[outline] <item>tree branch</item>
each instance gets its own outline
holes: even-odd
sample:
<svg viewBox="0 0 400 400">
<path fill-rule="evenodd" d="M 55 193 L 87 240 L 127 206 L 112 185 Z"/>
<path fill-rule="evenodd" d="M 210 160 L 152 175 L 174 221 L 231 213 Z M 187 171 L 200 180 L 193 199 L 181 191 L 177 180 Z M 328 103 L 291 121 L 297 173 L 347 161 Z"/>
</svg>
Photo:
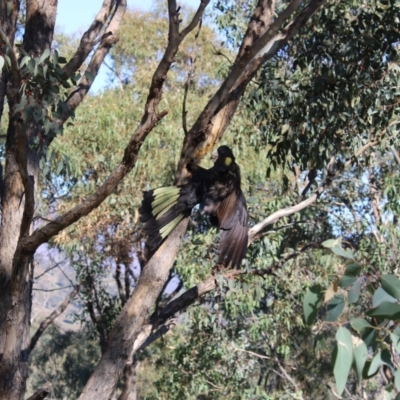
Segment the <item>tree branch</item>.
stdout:
<svg viewBox="0 0 400 400">
<path fill-rule="evenodd" d="M 196 285 L 172 301 L 167 305 L 152 316 L 149 321 L 142 329 L 142 333 L 135 342 L 134 347 L 142 349 L 164 334 L 175 324 L 171 318 L 175 318 L 175 314 L 183 311 L 203 296 L 216 288 L 218 284 L 216 276 L 211 274 L 202 282 Z M 235 279 L 235 277 L 253 275 L 262 276 L 274 274 L 275 271 L 283 266 L 288 261 L 297 257 L 306 251 L 311 248 L 319 247 L 321 243 L 309 243 L 297 251 L 291 253 L 272 266 L 264 269 L 254 269 L 249 271 L 243 270 L 230 270 L 223 273 L 223 277 L 229 279 Z M 150 336 L 150 333 L 161 326 L 162 327 Z"/>
<path fill-rule="evenodd" d="M 168 72 L 177 52 L 179 47 L 185 37 L 182 33 L 178 36 L 170 37 L 164 55 L 153 76 L 147 99 L 143 116 L 140 124 L 132 137 L 125 150 L 123 159 L 121 162 L 101 186 L 90 196 L 80 204 L 35 232 L 23 242 L 24 249 L 30 252 L 34 252 L 39 245 L 46 242 L 52 237 L 84 216 L 100 205 L 115 189 L 119 183 L 132 169 L 135 166 L 139 151 L 144 140 L 154 127 L 167 113 L 167 110 L 157 114 L 156 110 L 160 102 L 162 90 Z M 203 0 L 199 8 L 204 10 L 209 1 Z M 196 25 L 193 22 L 198 14 L 197 12 L 190 25 L 193 30 Z M 190 30 L 185 29 L 185 34 L 189 34 Z"/>
<path fill-rule="evenodd" d="M 203 113 L 206 114 L 203 117 L 210 119 L 220 105 L 225 101 L 228 94 L 237 84 L 240 77 L 250 61 L 256 56 L 259 51 L 267 45 L 267 44 L 276 34 L 285 20 L 299 7 L 302 1 L 300 0 L 293 0 L 281 14 L 276 19 L 269 27 L 267 31 L 254 43 L 250 46 L 246 47 L 246 51 L 244 51 L 242 56 L 235 62 L 228 76 L 217 92 L 207 105 Z"/>
<path fill-rule="evenodd" d="M 281 33 L 276 34 L 284 22 L 301 4 L 301 0 L 294 0 L 288 6 L 269 27 L 264 34 L 250 46 L 244 47 L 243 54 L 232 67 L 229 75 L 198 117 L 194 125 L 185 138 L 175 183 L 182 184 L 186 181 L 187 174 L 186 167 L 189 159 L 199 161 L 213 148 L 215 143 L 219 141 L 236 110 L 239 100 L 249 83 L 263 63 L 277 53 L 287 42 L 308 20 L 322 5 L 327 0 L 312 0 Z M 270 10 L 267 6 L 264 11 L 266 20 L 270 14 Z M 259 51 L 265 48 L 269 51 Z"/>
<path fill-rule="evenodd" d="M 100 43 L 93 55 L 77 89 L 72 92 L 67 101 L 69 112 L 62 116 L 60 123 L 65 122 L 69 117 L 73 111 L 77 108 L 89 91 L 99 70 L 102 63 L 112 47 L 118 40 L 118 38 L 115 34 L 117 31 L 121 22 L 126 9 L 126 0 L 115 0 L 115 9 L 108 26 L 107 25 L 108 32 L 102 36 Z M 92 49 L 94 47 L 94 34 L 99 32 L 101 28 L 97 27 L 97 16 L 96 19 L 87 33 L 89 32 L 87 41 L 85 49 L 81 49 L 81 53 L 75 61 L 77 63 L 86 53 L 89 48 Z M 110 0 L 105 0 L 103 6 L 98 15 L 101 21 L 108 18 L 110 10 L 106 11 L 103 7 L 110 7 Z M 67 73 L 71 73 L 68 69 L 69 62 L 65 67 Z M 89 41 L 89 37 L 93 37 L 91 42 Z M 92 26 L 94 31 L 90 33 Z M 75 66 L 71 64 L 71 70 Z M 70 62 L 71 62 L 75 59 L 73 58 Z M 81 63 L 85 60 L 84 58 Z"/>
<path fill-rule="evenodd" d="M 396 161 L 399 166 L 400 164 L 400 156 L 397 150 L 394 146 L 391 146 L 391 150 Z"/>
<path fill-rule="evenodd" d="M 186 105 L 187 97 L 190 85 L 194 76 L 195 70 L 196 55 L 197 45 L 197 40 L 200 33 L 202 24 L 200 19 L 199 28 L 195 36 L 194 47 L 192 54 L 194 55 L 189 58 L 190 64 L 189 71 L 186 79 L 184 85 L 184 94 L 182 108 L 182 125 L 185 136 L 188 134 L 187 123 L 187 114 Z"/>
<path fill-rule="evenodd" d="M 102 30 L 104 29 L 106 22 L 109 18 L 112 12 L 113 7 L 115 6 L 115 12 L 122 7 L 121 1 L 111 0 L 104 0 L 102 5 L 92 24 L 82 37 L 80 43 L 76 52 L 67 64 L 63 68 L 63 72 L 68 76 L 72 76 L 82 65 L 90 53 L 94 48 L 97 39 Z"/>
<path fill-rule="evenodd" d="M 41 400 L 45 398 L 50 393 L 51 387 L 51 385 L 48 381 L 44 386 L 40 388 L 31 396 L 26 400 Z"/>
<path fill-rule="evenodd" d="M 192 20 L 187 27 L 183 29 L 180 33 L 181 38 L 182 37 L 186 37 L 201 21 L 204 11 L 208 4 L 209 4 L 210 0 L 201 0 L 201 2 Z"/>
<path fill-rule="evenodd" d="M 77 286 L 51 314 L 41 322 L 40 326 L 32 337 L 28 349 L 28 354 L 30 354 L 35 347 L 39 339 L 44 332 L 49 326 L 49 325 L 53 323 L 56 318 L 64 312 L 67 307 L 80 290 L 79 286 Z"/>
<path fill-rule="evenodd" d="M 182 221 L 161 246 L 151 259 L 142 272 L 138 284 L 117 319 L 109 337 L 108 346 L 100 361 L 81 394 L 80 399 L 91 399 L 98 395 L 98 387 L 102 385 L 102 398 L 107 398 L 111 396 L 120 375 L 124 369 L 127 361 L 131 359 L 135 341 L 141 330 L 143 323 L 147 318 L 162 288 L 175 257 L 180 241 L 179 236 L 183 234 L 186 229 L 187 221 Z M 121 164 L 122 167 L 132 169 L 135 164 L 141 144 L 150 131 L 148 128 L 154 126 L 154 120 L 161 97 L 163 85 L 180 44 L 185 37 L 199 23 L 201 15 L 210 0 L 203 0 L 191 23 L 178 35 L 173 34 L 172 19 L 180 11 L 172 9 L 176 5 L 175 1 L 169 0 L 170 28 L 171 33 L 163 56 L 153 76 L 140 126 L 125 150 L 124 158 Z M 38 235 L 32 243 L 26 243 L 29 248 L 33 248 L 45 237 L 60 231 L 60 226 L 51 226 L 51 231 L 43 232 Z M 160 269 L 160 254 L 164 265 Z M 78 218 L 86 214 L 80 212 Z M 109 377 L 104 383 L 105 374 Z M 88 212 L 94 208 L 89 207 Z M 78 220 L 75 215 L 74 220 Z"/>
<path fill-rule="evenodd" d="M 34 231 L 31 236 L 25 239 L 22 245 L 26 251 L 33 252 L 42 244 L 46 242 L 52 237 L 84 216 L 90 213 L 93 209 L 98 207 L 115 189 L 121 181 L 131 170 L 135 166 L 139 151 L 144 139 L 154 127 L 168 112 L 164 111 L 158 114 L 153 113 L 148 115 L 148 119 L 138 127 L 125 150 L 124 157 L 122 161 L 99 188 L 83 202 L 38 230 Z"/>
<path fill-rule="evenodd" d="M 291 215 L 304 209 L 314 203 L 321 195 L 330 185 L 333 178 L 337 175 L 333 172 L 333 168 L 336 158 L 332 157 L 330 162 L 327 167 L 327 174 L 324 183 L 319 187 L 315 190 L 314 194 L 305 200 L 293 206 L 282 209 L 275 212 L 268 217 L 251 228 L 248 233 L 249 237 L 249 245 L 254 240 L 255 236 L 269 225 L 286 216 Z"/>
<path fill-rule="evenodd" d="M 295 213 L 304 209 L 315 202 L 321 195 L 331 184 L 333 179 L 338 176 L 341 172 L 349 167 L 354 160 L 356 158 L 362 154 L 368 149 L 378 143 L 376 139 L 359 148 L 354 154 L 355 155 L 346 161 L 341 169 L 334 172 L 333 169 L 335 161 L 335 157 L 332 157 L 327 167 L 327 172 L 325 180 L 322 185 L 317 188 L 312 196 L 294 206 L 285 208 L 277 211 L 262 221 L 255 225 L 250 229 L 248 234 L 249 238 L 249 244 L 253 241 L 256 235 L 264 229 L 281 218 Z"/>
<path fill-rule="evenodd" d="M 25 198 L 23 215 L 20 227 L 20 231 L 19 240 L 29 235 L 29 231 L 34 213 L 35 203 L 34 183 L 33 176 L 28 175 L 27 154 L 27 135 L 23 128 L 23 123 L 15 120 L 16 136 L 16 158 L 18 163 L 19 169 L 25 192 L 24 195 Z"/>
<path fill-rule="evenodd" d="M 238 62 L 239 60 L 244 54 L 253 44 L 256 41 L 264 34 L 272 22 L 275 9 L 276 5 L 276 0 L 259 0 L 251 19 L 247 30 L 244 36 L 235 62 Z"/>
<path fill-rule="evenodd" d="M 135 348 L 143 348 L 148 344 L 144 332 L 149 332 L 165 323 L 178 312 L 182 311 L 206 294 L 217 287 L 216 276 L 210 275 L 202 282 L 193 287 L 171 302 L 151 317 L 148 324 L 143 329 L 143 334 L 140 342 L 135 343 Z M 345 162 L 342 169 L 334 171 L 335 157 L 332 157 L 326 169 L 327 173 L 324 183 L 316 189 L 315 193 L 307 199 L 294 206 L 279 210 L 249 229 L 249 244 L 253 241 L 257 234 L 261 232 L 267 226 L 285 216 L 293 214 L 307 207 L 316 201 L 321 194 L 331 185 L 333 179 L 350 166 L 355 157 L 359 156 L 369 148 L 378 143 L 377 141 L 371 141 L 360 148 L 355 152 L 354 156 Z M 265 269 L 248 271 L 240 270 L 235 270 L 227 271 L 223 276 L 227 278 L 232 278 L 238 275 L 260 275 L 273 274 L 275 270 L 281 267 L 288 261 L 298 256 L 308 249 L 314 247 L 319 247 L 320 243 L 311 243 L 304 246 L 299 250 L 288 255 L 273 266 Z M 169 329 L 167 325 L 161 329 L 160 333 L 155 332 L 156 337 L 153 339 L 148 338 L 150 343 Z"/>
</svg>

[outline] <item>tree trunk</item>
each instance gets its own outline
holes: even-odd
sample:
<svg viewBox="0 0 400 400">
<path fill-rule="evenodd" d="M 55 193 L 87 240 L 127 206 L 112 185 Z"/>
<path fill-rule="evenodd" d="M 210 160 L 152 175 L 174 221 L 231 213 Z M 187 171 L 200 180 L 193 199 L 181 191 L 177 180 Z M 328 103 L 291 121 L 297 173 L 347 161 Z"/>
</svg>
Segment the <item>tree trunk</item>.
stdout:
<svg viewBox="0 0 400 400">
<path fill-rule="evenodd" d="M 79 399 L 88 400 L 109 399 L 113 393 L 116 385 L 127 363 L 131 362 L 133 353 L 136 349 L 135 343 L 142 327 L 149 316 L 169 274 L 169 271 L 174 263 L 181 239 L 186 230 L 187 220 L 181 222 L 175 230 L 154 255 L 144 269 L 137 287 L 119 315 L 109 338 L 107 349 L 85 387 Z"/>
<path fill-rule="evenodd" d="M 28 369 L 28 356 L 31 304 L 31 274 L 30 267 L 34 252 L 24 252 L 20 245 L 21 240 L 29 235 L 33 216 L 39 171 L 39 153 L 32 140 L 39 135 L 41 128 L 35 124 L 23 124 L 17 106 L 20 100 L 20 83 L 9 75 L 7 81 L 6 95 L 9 107 L 9 124 L 6 143 L 6 159 L 4 173 L 4 189 L 1 201 L 2 208 L 0 252 L 0 274 L 2 286 L 0 293 L 0 351 L 2 355 L 0 367 L 0 399 L 23 399 Z M 26 52 L 36 56 L 42 53 L 45 48 L 50 48 L 53 37 L 57 0 L 46 0 L 40 3 L 35 0 L 31 0 L 26 2 L 26 24 L 23 45 Z M 13 21 L 14 31 L 8 28 L 7 38 L 11 43 L 14 37 L 17 14 Z M 11 15 L 19 10 L 19 2 L 13 2 L 14 8 Z M 3 20 L 9 13 L 7 9 L 1 8 Z"/>
<path fill-rule="evenodd" d="M 136 360 L 132 363 L 126 365 L 124 372 L 124 387 L 123 391 L 117 400 L 138 400 L 137 385 L 137 372 L 140 362 Z"/>
</svg>

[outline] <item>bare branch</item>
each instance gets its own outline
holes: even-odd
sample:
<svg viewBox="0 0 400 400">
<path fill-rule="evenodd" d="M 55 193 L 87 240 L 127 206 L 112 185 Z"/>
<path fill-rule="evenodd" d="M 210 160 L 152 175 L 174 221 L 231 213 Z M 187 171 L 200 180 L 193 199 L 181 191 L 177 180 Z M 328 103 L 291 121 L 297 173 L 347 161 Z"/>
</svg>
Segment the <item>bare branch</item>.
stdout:
<svg viewBox="0 0 400 400">
<path fill-rule="evenodd" d="M 257 40 L 262 36 L 269 27 L 272 20 L 276 5 L 276 0 L 259 0 L 251 19 L 247 30 L 243 38 L 238 54 L 236 58 L 236 63 L 253 44 Z"/>
<path fill-rule="evenodd" d="M 62 264 L 68 260 L 68 258 L 66 258 L 59 262 L 58 262 L 54 265 L 48 268 L 40 274 L 34 277 L 36 278 L 33 279 L 37 280 L 38 279 L 45 274 L 51 270 L 58 267 Z"/>
<path fill-rule="evenodd" d="M 296 391 L 299 391 L 299 388 L 296 382 L 295 381 L 284 368 L 277 357 L 274 358 L 274 359 L 276 363 L 277 363 L 280 370 L 283 375 L 293 386 Z"/>
<path fill-rule="evenodd" d="M 117 259 L 117 262 L 115 274 L 115 279 L 117 286 L 119 297 L 120 300 L 122 305 L 123 305 L 126 303 L 126 299 L 124 291 L 122 286 L 121 279 L 121 264 L 120 264 Z"/>
<path fill-rule="evenodd" d="M 380 206 L 380 202 L 377 179 L 374 174 L 371 167 L 369 169 L 368 183 L 369 182 L 370 199 L 372 206 L 375 222 L 376 227 L 379 229 L 379 227 L 382 223 L 382 219 Z M 383 238 L 380 239 L 379 242 L 382 242 Z"/>
<path fill-rule="evenodd" d="M 175 0 L 168 0 L 168 4 L 169 24 L 169 40 L 175 40 L 178 34 L 179 30 L 179 13 L 180 7 L 178 8 Z"/>
<path fill-rule="evenodd" d="M 44 289 L 34 288 L 31 290 L 35 291 L 48 292 L 52 292 L 61 290 L 69 288 L 74 287 L 73 285 L 68 285 L 68 286 L 53 288 L 55 289 Z"/>
<path fill-rule="evenodd" d="M 236 110 L 240 98 L 243 94 L 247 86 L 263 63 L 277 53 L 287 42 L 308 20 L 322 5 L 327 0 L 312 0 L 281 33 L 276 34 L 284 22 L 301 4 L 301 0 L 294 0 L 275 20 L 264 34 L 251 46 L 246 48 L 241 57 L 235 63 L 225 81 L 208 103 L 185 139 L 177 173 L 176 182 L 182 185 L 186 180 L 187 171 L 185 167 L 189 159 L 199 161 L 212 149 L 215 143 L 219 141 Z M 268 6 L 265 11 L 268 15 Z"/>
<path fill-rule="evenodd" d="M 100 205 L 115 189 L 120 182 L 132 169 L 135 166 L 139 151 L 144 140 L 154 127 L 167 113 L 167 110 L 157 114 L 156 110 L 161 98 L 162 89 L 171 65 L 181 43 L 190 30 L 186 29 L 184 34 L 182 33 L 176 37 L 169 38 L 168 44 L 162 59 L 153 76 L 148 95 L 143 116 L 140 124 L 126 147 L 122 161 L 99 188 L 83 202 L 35 232 L 23 242 L 24 249 L 30 252 L 34 252 L 39 245 L 46 242 L 52 237 L 84 216 Z M 209 1 L 203 1 L 199 8 L 203 10 Z M 193 29 L 197 24 L 191 23 L 189 26 Z"/>
<path fill-rule="evenodd" d="M 306 186 L 302 192 L 300 196 L 305 197 L 312 185 L 314 183 L 317 176 L 317 169 L 313 168 L 309 170 L 307 177 L 307 181 Z"/>
<path fill-rule="evenodd" d="M 400 164 L 400 156 L 397 150 L 394 146 L 391 146 L 391 150 L 396 161 L 399 166 Z"/>
<path fill-rule="evenodd" d="M 234 64 L 228 76 L 215 95 L 207 105 L 204 111 L 208 115 L 209 119 L 215 112 L 220 105 L 226 98 L 228 94 L 233 88 L 238 86 L 239 78 L 245 70 L 248 64 L 267 44 L 277 33 L 284 21 L 299 7 L 302 2 L 301 0 L 293 0 L 288 6 L 276 19 L 269 27 L 267 31 L 251 46 L 246 48 L 243 54 Z M 257 67 L 258 70 L 259 65 Z"/>
<path fill-rule="evenodd" d="M 53 323 L 56 318 L 64 312 L 67 307 L 79 291 L 79 286 L 77 286 L 64 300 L 40 325 L 31 339 L 28 349 L 28 354 L 30 354 L 35 347 L 39 339 L 44 332 L 49 326 L 49 325 Z"/>
<path fill-rule="evenodd" d="M 50 382 L 47 382 L 44 386 L 40 388 L 31 396 L 26 400 L 41 400 L 47 397 L 47 396 L 50 392 L 51 388 L 51 386 Z"/>
<path fill-rule="evenodd" d="M 175 299 L 151 317 L 148 324 L 143 327 L 142 332 L 142 336 L 135 343 L 135 348 L 141 348 L 141 350 L 172 327 L 165 323 L 175 316 L 176 313 L 184 311 L 188 307 L 203 296 L 216 288 L 218 283 L 215 275 L 209 275 L 204 281 L 196 285 Z M 272 275 L 286 263 L 302 254 L 310 248 L 320 247 L 320 243 L 313 242 L 306 245 L 296 251 L 289 254 L 272 266 L 264 269 L 242 270 L 230 270 L 223 273 L 223 278 L 234 279 L 237 277 L 244 276 L 255 275 L 259 276 Z M 154 336 L 145 337 L 146 333 L 149 335 L 152 330 L 157 328 L 164 324 L 166 325 L 160 329 L 160 333 L 156 332 Z"/>
<path fill-rule="evenodd" d="M 73 75 L 81 66 L 95 46 L 96 40 L 103 29 L 112 12 L 113 6 L 116 6 L 115 11 L 123 5 L 120 1 L 110 0 L 104 0 L 102 5 L 99 11 L 89 29 L 84 34 L 81 39 L 79 46 L 76 52 L 69 62 L 64 66 L 63 71 L 69 76 Z"/>
<path fill-rule="evenodd" d="M 40 244 L 44 243 L 64 229 L 92 211 L 92 210 L 100 205 L 115 189 L 120 182 L 130 171 L 135 165 L 139 151 L 144 139 L 154 127 L 168 112 L 165 111 L 158 114 L 149 116 L 148 120 L 143 124 L 138 127 L 125 150 L 125 154 L 122 161 L 99 188 L 83 202 L 38 230 L 34 231 L 32 235 L 24 240 L 23 246 L 27 251 L 34 252 Z"/>
<path fill-rule="evenodd" d="M 113 45 L 118 41 L 118 37 L 114 34 L 118 29 L 126 9 L 126 0 L 116 0 L 114 13 L 107 28 L 109 33 L 103 35 L 99 45 L 91 58 L 88 66 L 86 70 L 89 74 L 84 74 L 76 90 L 72 92 L 67 101 L 67 105 L 70 112 L 75 110 L 82 101 L 89 91 L 91 87 L 103 61 Z M 106 18 L 107 12 L 102 9 L 98 14 L 102 14 L 102 18 Z M 70 113 L 66 113 L 62 118 L 61 123 L 65 121 L 70 115 Z M 103 4 L 106 3 L 108 8 L 110 0 L 105 0 Z M 92 42 L 90 47 L 87 43 L 88 48 L 93 48 L 95 42 Z M 86 54 L 87 49 L 82 51 L 82 55 Z M 98 30 L 94 28 L 92 35 Z M 92 25 L 97 26 L 95 21 Z M 70 62 L 65 67 L 66 70 Z M 66 73 L 70 73 L 67 69 Z"/>
<path fill-rule="evenodd" d="M 187 127 L 187 118 L 186 120 L 187 114 L 186 105 L 187 97 L 190 85 L 194 76 L 195 70 L 196 57 L 197 45 L 197 40 L 201 30 L 202 24 L 200 19 L 199 28 L 195 36 L 194 47 L 192 54 L 194 55 L 189 58 L 190 65 L 188 74 L 184 84 L 184 93 L 182 109 L 182 126 L 186 136 L 188 132 Z"/>
<path fill-rule="evenodd" d="M 348 159 L 340 170 L 333 172 L 333 167 L 336 159 L 333 156 L 327 167 L 327 175 L 323 184 L 317 188 L 312 196 L 294 206 L 285 208 L 277 211 L 269 216 L 265 219 L 249 229 L 249 244 L 253 241 L 256 235 L 264 229 L 281 218 L 295 213 L 304 209 L 314 203 L 330 185 L 333 179 L 350 166 L 354 159 L 358 157 L 368 149 L 378 143 L 376 139 L 359 148 L 355 153 L 354 156 Z"/>
<path fill-rule="evenodd" d="M 163 325 L 155 332 L 149 336 L 147 338 L 138 348 L 138 352 L 139 351 L 145 348 L 158 339 L 163 336 L 176 326 L 176 318 L 170 318 L 167 323 Z M 136 341 L 134 345 L 137 345 Z"/>
<path fill-rule="evenodd" d="M 24 210 L 20 228 L 20 235 L 19 240 L 29 235 L 29 232 L 34 213 L 35 203 L 34 183 L 33 176 L 29 176 L 27 162 L 27 135 L 25 130 L 24 130 L 21 122 L 15 121 L 15 126 L 17 134 L 17 147 L 16 156 L 22 181 L 24 186 L 25 194 Z"/>
<path fill-rule="evenodd" d="M 208 4 L 209 4 L 210 0 L 201 0 L 201 2 L 192 20 L 187 27 L 183 29 L 180 33 L 181 38 L 182 37 L 186 37 L 201 21 L 204 11 Z"/>
<path fill-rule="evenodd" d="M 117 400 L 123 400 L 136 399 L 137 397 L 136 373 L 141 362 L 135 359 L 131 363 L 127 363 L 124 369 L 124 387 L 121 394 Z"/>
<path fill-rule="evenodd" d="M 324 182 L 321 186 L 317 188 L 313 195 L 307 199 L 299 203 L 294 206 L 285 208 L 277 211 L 272 214 L 268 217 L 254 226 L 249 230 L 249 243 L 251 243 L 257 234 L 267 227 L 269 225 L 286 216 L 291 215 L 304 209 L 314 203 L 320 196 L 330 185 L 335 174 L 333 172 L 333 167 L 335 160 L 333 156 L 327 168 L 327 176 Z"/>
<path fill-rule="evenodd" d="M 294 34 L 298 32 L 319 9 L 326 0 L 311 0 L 309 4 L 279 33 L 275 35 L 271 35 L 271 30 L 277 33 L 276 20 L 268 31 L 255 43 L 254 47 L 253 56 L 250 63 L 246 67 L 241 77 L 238 81 L 236 87 L 240 85 L 243 81 L 248 81 L 250 76 L 252 77 L 254 74 L 263 63 L 269 59 L 292 38 Z M 291 3 L 284 12 L 288 11 L 289 7 L 294 10 L 298 8 L 298 4 Z"/>
</svg>

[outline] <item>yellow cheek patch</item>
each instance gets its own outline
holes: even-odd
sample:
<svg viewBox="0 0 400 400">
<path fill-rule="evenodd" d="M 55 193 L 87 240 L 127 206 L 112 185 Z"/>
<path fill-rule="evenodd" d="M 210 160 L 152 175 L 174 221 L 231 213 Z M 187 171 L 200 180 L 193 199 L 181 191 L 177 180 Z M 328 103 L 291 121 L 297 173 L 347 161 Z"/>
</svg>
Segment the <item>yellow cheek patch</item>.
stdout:
<svg viewBox="0 0 400 400">
<path fill-rule="evenodd" d="M 226 157 L 224 161 L 224 163 L 227 167 L 228 166 L 232 163 L 232 158 L 228 157 Z"/>
</svg>

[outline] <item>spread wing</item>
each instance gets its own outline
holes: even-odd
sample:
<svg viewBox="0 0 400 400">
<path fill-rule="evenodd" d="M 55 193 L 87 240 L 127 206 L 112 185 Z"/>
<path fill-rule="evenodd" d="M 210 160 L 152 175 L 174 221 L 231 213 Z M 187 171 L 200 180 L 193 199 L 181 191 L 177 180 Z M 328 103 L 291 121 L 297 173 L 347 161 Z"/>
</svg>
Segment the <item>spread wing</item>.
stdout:
<svg viewBox="0 0 400 400">
<path fill-rule="evenodd" d="M 239 266 L 247 251 L 248 239 L 248 230 L 247 226 L 248 220 L 248 215 L 245 197 L 241 191 L 237 192 L 234 192 L 223 200 L 218 206 L 217 210 L 218 224 L 220 231 L 219 257 L 218 262 L 227 265 L 231 264 L 233 268 Z"/>
</svg>

